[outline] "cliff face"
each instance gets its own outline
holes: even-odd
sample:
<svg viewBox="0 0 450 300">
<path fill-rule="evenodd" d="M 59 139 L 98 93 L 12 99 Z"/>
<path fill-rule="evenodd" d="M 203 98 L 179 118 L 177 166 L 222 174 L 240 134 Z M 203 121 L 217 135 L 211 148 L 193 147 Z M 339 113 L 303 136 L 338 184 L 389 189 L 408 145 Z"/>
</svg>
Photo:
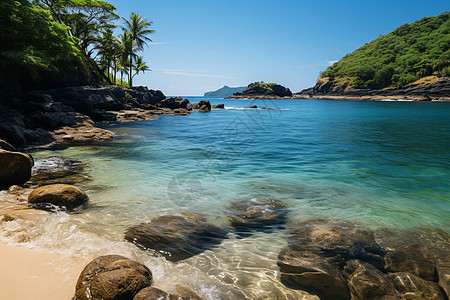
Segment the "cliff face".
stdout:
<svg viewBox="0 0 450 300">
<path fill-rule="evenodd" d="M 327 78 L 322 78 L 317 81 L 315 86 L 297 93 L 296 96 L 318 97 L 323 96 L 351 96 L 355 97 L 372 96 L 414 96 L 432 99 L 441 99 L 445 100 L 450 99 L 450 77 L 443 77 L 439 78 L 435 76 L 430 76 L 399 88 L 371 89 L 357 89 L 352 87 L 348 82 L 344 82 Z"/>
</svg>

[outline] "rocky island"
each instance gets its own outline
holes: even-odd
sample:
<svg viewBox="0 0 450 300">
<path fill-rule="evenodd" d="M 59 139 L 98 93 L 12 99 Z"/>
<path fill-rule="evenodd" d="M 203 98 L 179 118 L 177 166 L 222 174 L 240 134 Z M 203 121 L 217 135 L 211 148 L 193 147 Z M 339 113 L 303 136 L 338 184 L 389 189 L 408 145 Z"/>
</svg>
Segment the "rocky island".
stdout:
<svg viewBox="0 0 450 300">
<path fill-rule="evenodd" d="M 339 60 L 322 72 L 314 87 L 306 89 L 294 95 L 294 98 L 365 100 L 400 99 L 411 100 L 450 100 L 450 49 L 448 45 L 448 29 L 450 25 L 450 12 L 445 12 L 435 17 L 426 17 L 410 24 L 404 24 L 386 35 L 382 35 Z"/>
<path fill-rule="evenodd" d="M 266 83 L 262 81 L 260 82 L 256 82 L 249 84 L 245 90 L 241 93 L 234 93 L 233 96 L 226 97 L 226 99 L 278 99 L 285 98 L 289 99 L 292 95 L 290 89 L 278 84 L 274 83 Z"/>
</svg>

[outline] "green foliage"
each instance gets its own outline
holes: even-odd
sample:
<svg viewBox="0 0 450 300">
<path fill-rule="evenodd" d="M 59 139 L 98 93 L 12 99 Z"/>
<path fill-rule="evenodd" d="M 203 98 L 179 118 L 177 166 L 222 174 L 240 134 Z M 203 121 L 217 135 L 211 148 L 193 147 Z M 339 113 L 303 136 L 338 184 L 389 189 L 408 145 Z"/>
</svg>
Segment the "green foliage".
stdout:
<svg viewBox="0 0 450 300">
<path fill-rule="evenodd" d="M 54 74 L 53 78 L 70 77 L 87 71 L 86 61 L 77 47 L 77 39 L 67 34 L 68 27 L 53 21 L 49 11 L 39 6 L 34 5 L 25 0 L 1 0 L 0 5 L 0 66 L 2 81 L 17 82 L 20 78 L 35 81 L 41 80 L 50 73 Z"/>
<path fill-rule="evenodd" d="M 373 41 L 364 45 L 352 53 L 344 56 L 339 62 L 335 63 L 320 74 L 320 77 L 340 78 L 350 77 L 354 86 L 358 88 L 383 88 L 391 85 L 400 86 L 410 83 L 422 77 L 431 75 L 448 76 L 448 68 L 450 64 L 450 12 L 445 12 L 436 17 L 424 18 L 411 24 L 404 24 L 388 34 L 379 37 Z"/>
<path fill-rule="evenodd" d="M 259 81 L 261 82 L 254 82 L 265 89 L 270 91 L 273 92 L 273 87 L 279 85 L 275 83 L 266 83 L 263 81 Z"/>
</svg>

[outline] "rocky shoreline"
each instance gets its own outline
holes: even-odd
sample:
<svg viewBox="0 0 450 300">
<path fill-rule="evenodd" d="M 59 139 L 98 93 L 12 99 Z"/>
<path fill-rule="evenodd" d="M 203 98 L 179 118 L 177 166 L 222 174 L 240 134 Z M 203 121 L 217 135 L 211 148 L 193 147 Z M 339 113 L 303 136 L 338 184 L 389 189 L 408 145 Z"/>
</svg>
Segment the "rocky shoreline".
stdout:
<svg viewBox="0 0 450 300">
<path fill-rule="evenodd" d="M 361 101 L 405 100 L 412 101 L 450 101 L 450 77 L 433 78 L 424 78 L 421 82 L 409 84 L 400 88 L 387 88 L 379 90 L 371 89 L 358 89 L 352 88 L 346 84 L 342 84 L 336 80 L 327 78 L 322 78 L 318 80 L 315 86 L 290 95 L 286 94 L 280 94 L 280 95 L 253 87 L 243 92 L 224 98 L 227 99 L 320 99 L 346 100 Z"/>
<path fill-rule="evenodd" d="M 211 111 L 211 106 L 207 100 L 199 106 L 192 104 L 186 99 L 179 97 L 167 98 L 161 91 L 151 90 L 145 87 L 125 88 L 117 86 L 109 87 L 99 87 L 81 86 L 47 90 L 34 91 L 18 95 L 3 95 L 0 99 L 0 137 L 19 149 L 46 148 L 54 148 L 77 144 L 93 143 L 112 139 L 115 134 L 100 127 L 103 122 L 121 122 L 151 120 L 156 116 L 165 114 L 176 115 L 187 115 L 194 109 L 201 111 Z"/>
<path fill-rule="evenodd" d="M 432 236 L 424 236 L 386 230 L 372 231 L 349 221 L 311 219 L 293 220 L 289 219 L 290 210 L 288 205 L 277 199 L 253 199 L 249 201 L 232 202 L 224 212 L 230 222 L 220 227 L 211 223 L 199 213 L 189 212 L 155 217 L 149 221 L 131 226 L 124 232 L 124 242 L 133 243 L 139 248 L 176 263 L 215 248 L 234 234 L 242 239 L 261 232 L 267 233 L 286 230 L 289 234 L 274 263 L 280 275 L 279 280 L 286 288 L 305 291 L 322 299 L 448 299 L 450 292 L 450 265 L 447 240 L 442 245 Z M 211 104 L 204 100 L 194 104 L 183 98 L 167 98 L 159 92 L 140 88 L 135 89 L 82 87 L 47 91 L 21 96 L 5 106 L 0 133 L 16 143 L 0 140 L 0 157 L 2 168 L 0 175 L 0 185 L 8 189 L 4 196 L 25 206 L 48 211 L 63 210 L 80 214 L 89 200 L 88 194 L 74 186 L 88 179 L 84 173 L 82 163 L 59 157 L 40 158 L 35 160 L 29 155 L 17 151 L 15 147 L 57 147 L 108 140 L 114 137 L 112 133 L 97 126 L 96 122 L 121 122 L 153 119 L 155 115 L 167 114 L 184 115 L 195 109 L 205 112 L 211 110 Z M 167 292 L 153 286 L 152 270 L 143 264 L 118 255 L 110 255 L 97 257 L 87 265 L 81 273 L 75 286 L 74 299 L 130 299 L 134 300 L 162 298 L 171 299 L 204 299 L 201 293 L 177 284 L 176 291 Z M 21 216 L 1 212 L 0 224 L 13 221 Z M 13 122 L 9 124 L 4 120 L 9 116 Z"/>
</svg>

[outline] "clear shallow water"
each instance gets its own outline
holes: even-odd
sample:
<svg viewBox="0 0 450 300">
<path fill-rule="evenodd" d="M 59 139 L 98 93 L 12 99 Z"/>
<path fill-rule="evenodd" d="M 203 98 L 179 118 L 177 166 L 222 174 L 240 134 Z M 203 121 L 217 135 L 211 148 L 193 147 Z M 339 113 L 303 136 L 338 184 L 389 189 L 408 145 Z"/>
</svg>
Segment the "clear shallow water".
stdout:
<svg viewBox="0 0 450 300">
<path fill-rule="evenodd" d="M 188 116 L 160 116 L 158 120 L 107 126 L 118 135 L 113 141 L 100 145 L 34 153 L 34 157 L 61 156 L 85 162 L 92 180 L 79 186 L 90 195 L 90 207 L 78 214 L 59 213 L 48 216 L 35 230 L 30 243 L 72 253 L 96 256 L 107 253 L 122 253 L 145 262 L 155 274 L 156 284 L 169 289 L 175 283 L 187 284 L 207 298 L 251 298 L 256 299 L 289 298 L 296 299 L 305 293 L 288 289 L 280 284 L 276 256 L 285 243 L 287 232 L 279 229 L 271 233 L 259 233 L 242 239 L 233 234 L 216 248 L 197 256 L 175 264 L 139 250 L 123 240 L 123 232 L 129 227 L 162 215 L 177 214 L 183 211 L 201 212 L 216 226 L 229 226 L 225 211 L 231 202 L 259 198 L 272 198 L 284 201 L 290 209 L 289 223 L 310 218 L 350 220 L 375 230 L 382 229 L 439 231 L 448 234 L 450 222 L 450 103 L 364 102 L 313 100 L 233 100 L 213 99 L 211 104 L 224 103 L 227 108 L 254 105 L 278 108 L 273 110 L 228 109 L 202 113 L 194 112 Z M 189 98 L 193 103 L 204 98 Z M 16 224 L 25 228 L 32 225 Z"/>
</svg>

